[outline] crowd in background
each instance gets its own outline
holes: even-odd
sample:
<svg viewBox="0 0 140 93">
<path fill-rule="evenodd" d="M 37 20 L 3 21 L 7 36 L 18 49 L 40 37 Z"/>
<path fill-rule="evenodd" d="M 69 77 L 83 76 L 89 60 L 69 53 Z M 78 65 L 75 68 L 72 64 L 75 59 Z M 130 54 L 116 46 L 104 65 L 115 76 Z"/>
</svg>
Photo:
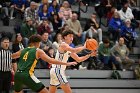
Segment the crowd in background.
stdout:
<svg viewBox="0 0 140 93">
<path fill-rule="evenodd" d="M 71 4 L 75 4 L 81 0 L 9 0 L 0 0 L 0 15 L 2 22 L 3 20 L 3 25 L 9 26 L 9 20 L 20 19 L 22 20 L 21 24 L 17 24 L 13 27 L 16 34 L 13 42 L 12 39 L 12 34 L 6 34 L 6 32 L 2 32 L 1 35 L 0 62 L 0 80 L 1 85 L 4 81 L 3 87 L 4 85 L 5 90 L 9 90 L 11 82 L 11 72 L 10 73 L 11 67 L 11 60 L 13 65 L 15 69 L 12 70 L 16 71 L 16 63 L 18 63 L 18 59 L 12 60 L 10 56 L 12 52 L 14 53 L 29 46 L 28 43 L 29 37 L 35 34 L 41 35 L 42 39 L 40 48 L 50 57 L 55 58 L 55 54 L 59 45 L 63 42 L 62 33 L 65 31 L 70 30 L 74 32 L 74 38 L 73 43 L 70 44 L 71 47 L 77 47 L 83 45 L 87 39 L 91 39 L 93 38 L 97 40 L 99 44 L 98 50 L 93 50 L 95 51 L 95 55 L 78 65 L 69 67 L 69 69 L 89 69 L 87 70 L 95 69 L 110 70 L 114 69 L 121 70 L 132 70 L 135 63 L 134 59 L 129 58 L 129 54 L 136 45 L 137 38 L 139 37 L 136 30 L 140 26 L 138 21 L 135 19 L 140 19 L 137 15 L 136 11 L 137 10 L 133 11 L 132 7 L 136 6 L 136 0 L 82 0 L 81 5 L 87 4 L 89 5 L 93 4 L 96 12 L 91 15 L 89 19 L 84 22 L 87 23 L 83 26 L 80 22 L 79 14 L 72 9 Z M 107 36 L 103 34 L 104 29 L 102 29 L 101 24 L 96 17 L 100 18 L 105 17 L 107 20 L 108 32 L 109 34 Z M 39 60 L 38 65 L 37 63 L 37 68 L 41 68 L 50 69 L 52 65 L 42 61 L 44 60 Z M 86 49 L 79 53 L 78 52 L 78 56 L 82 56 L 92 52 Z M 140 76 L 139 69 L 140 71 L 140 65 L 137 65 L 135 72 Z M 12 46 L 11 50 L 9 49 L 10 45 L 9 44 L 12 40 Z M 69 57 L 69 62 L 73 61 L 75 60 Z M 1 76 L 10 77 L 9 79 L 3 77 Z M 2 90 L 2 87 L 0 87 L 0 90 Z M 139 79 L 140 77 L 137 77 Z"/>
<path fill-rule="evenodd" d="M 113 65 L 111 64 L 115 64 L 117 70 L 118 69 L 123 69 L 121 65 L 123 63 L 122 60 L 128 59 L 129 53 L 135 45 L 138 37 L 137 32 L 134 30 L 139 27 L 139 24 L 136 19 L 132 11 L 131 7 L 136 5 L 136 3 L 132 0 L 119 0 L 119 2 L 115 2 L 115 0 L 95 0 L 95 9 L 96 13 L 93 13 L 89 19 L 85 23 L 87 24 L 83 27 L 81 24 L 78 17 L 79 17 L 77 12 L 74 12 L 71 7 L 71 4 L 74 4 L 74 2 L 78 2 L 78 0 L 76 1 L 70 0 L 66 1 L 60 0 L 44 0 L 40 1 L 36 0 L 10 0 L 5 2 L 5 0 L 1 0 L 0 4 L 1 6 L 1 12 L 3 16 L 2 18 L 8 18 L 11 20 L 15 19 L 18 15 L 22 21 L 23 22 L 21 24 L 17 24 L 14 28 L 16 35 L 15 41 L 13 43 L 12 47 L 12 51 L 15 52 L 21 49 L 28 47 L 28 41 L 30 36 L 36 34 L 38 34 L 42 36 L 41 49 L 43 49 L 49 56 L 54 57 L 56 52 L 59 45 L 62 41 L 62 37 L 61 34 L 63 31 L 70 30 L 74 32 L 74 40 L 72 44 L 69 46 L 74 47 L 85 44 L 86 39 L 94 38 L 95 39 L 99 42 L 99 49 L 97 55 L 89 61 L 96 61 L 88 64 L 92 66 L 85 67 L 89 69 L 95 68 L 93 69 L 95 69 L 97 65 L 101 62 L 104 65 L 102 69 L 113 69 Z M 98 22 L 97 17 L 101 17 L 104 16 L 107 18 L 108 25 L 108 29 L 109 37 L 106 37 L 106 36 L 102 34 L 104 30 L 100 27 L 100 23 Z M 50 68 L 50 65 L 45 63 L 40 60 L 40 62 L 37 67 L 38 68 Z M 83 0 L 83 4 L 86 3 L 92 2 L 93 1 L 87 0 Z M 115 51 L 114 47 L 118 46 L 117 52 L 113 52 Z M 85 63 L 82 63 L 80 66 L 81 67 L 85 66 Z M 84 53 L 80 52 L 79 55 L 84 54 Z M 130 63 L 134 63 L 134 60 L 130 62 Z M 122 44 L 118 43 L 120 42 L 124 43 Z M 79 69 L 79 66 L 77 68 L 75 69 Z M 131 68 L 126 68 L 129 69 Z"/>
<path fill-rule="evenodd" d="M 16 34 L 15 41 L 13 42 L 12 49 L 13 52 L 16 52 L 21 49 L 28 47 L 28 40 L 31 35 L 38 34 L 42 36 L 41 48 L 51 57 L 55 57 L 55 54 L 59 45 L 62 41 L 61 33 L 67 30 L 70 30 L 74 32 L 74 38 L 73 43 L 69 46 L 76 47 L 84 44 L 86 40 L 92 38 L 96 39 L 99 43 L 99 47 L 95 56 L 95 57 L 89 59 L 81 64 L 77 67 L 71 67 L 74 69 L 84 68 L 85 65 L 87 69 L 101 69 L 101 64 L 104 65 L 102 69 L 114 69 L 114 65 L 117 70 L 127 69 L 131 69 L 131 67 L 135 61 L 129 58 L 129 53 L 135 45 L 137 40 L 138 36 L 135 29 L 139 27 L 139 22 L 136 20 L 131 8 L 132 6 L 136 6 L 135 0 L 95 0 L 94 2 L 90 0 L 83 0 L 82 4 L 84 5 L 84 3 L 90 4 L 90 2 L 94 3 L 96 13 L 93 13 L 89 19 L 84 23 L 86 23 L 85 27 L 81 26 L 79 15 L 76 11 L 71 8 L 71 4 L 75 4 L 79 0 L 8 0 L 1 0 L 0 3 L 2 17 L 2 21 L 5 18 L 11 20 L 16 19 L 17 17 L 21 19 L 23 23 L 15 25 L 14 29 Z M 98 23 L 97 17 L 106 17 L 108 22 L 108 29 L 109 37 L 102 34 L 104 30 L 101 27 L 99 21 Z M 46 64 L 41 59 L 38 64 L 37 68 L 50 68 L 51 66 L 50 64 Z M 90 51 L 86 50 L 78 54 L 82 55 Z M 126 65 L 125 69 L 122 65 Z M 88 61 L 92 61 L 89 64 Z M 74 59 L 69 59 L 72 60 Z"/>
</svg>

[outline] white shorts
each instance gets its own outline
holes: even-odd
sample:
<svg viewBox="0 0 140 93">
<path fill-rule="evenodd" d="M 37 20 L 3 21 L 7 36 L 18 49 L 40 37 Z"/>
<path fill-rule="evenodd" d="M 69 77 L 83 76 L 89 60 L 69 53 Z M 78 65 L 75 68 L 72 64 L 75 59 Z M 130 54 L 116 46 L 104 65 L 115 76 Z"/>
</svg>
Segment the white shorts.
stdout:
<svg viewBox="0 0 140 93">
<path fill-rule="evenodd" d="M 68 83 L 65 73 L 65 70 L 63 70 L 56 68 L 51 68 L 50 73 L 50 85 L 55 86 L 59 86 L 59 85 Z"/>
</svg>

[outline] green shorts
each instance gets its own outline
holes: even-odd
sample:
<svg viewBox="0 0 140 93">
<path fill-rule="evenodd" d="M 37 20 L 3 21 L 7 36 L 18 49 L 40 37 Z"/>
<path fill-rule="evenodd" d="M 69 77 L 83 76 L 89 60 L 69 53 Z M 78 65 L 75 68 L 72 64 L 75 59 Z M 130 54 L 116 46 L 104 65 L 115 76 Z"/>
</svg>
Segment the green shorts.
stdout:
<svg viewBox="0 0 140 93">
<path fill-rule="evenodd" d="M 44 88 L 46 87 L 42 84 L 43 83 L 39 81 L 34 75 L 30 76 L 29 73 L 23 71 L 19 71 L 17 72 L 16 73 L 14 77 L 14 83 L 15 81 L 14 86 L 14 90 L 17 92 L 19 92 L 26 86 L 36 92 L 39 92 Z"/>
</svg>

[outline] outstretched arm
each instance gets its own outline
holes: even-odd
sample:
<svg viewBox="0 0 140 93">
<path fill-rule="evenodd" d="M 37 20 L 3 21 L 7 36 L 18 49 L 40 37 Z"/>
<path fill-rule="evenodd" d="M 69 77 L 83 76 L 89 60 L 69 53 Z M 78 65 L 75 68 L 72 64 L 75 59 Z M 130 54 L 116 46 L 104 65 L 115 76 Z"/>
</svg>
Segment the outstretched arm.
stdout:
<svg viewBox="0 0 140 93">
<path fill-rule="evenodd" d="M 72 65 L 76 65 L 78 63 L 74 62 L 66 63 L 56 60 L 53 58 L 51 58 L 47 55 L 46 55 L 44 51 L 40 49 L 38 49 L 37 52 L 37 58 L 40 58 L 46 62 L 51 63 L 49 64 L 54 64 L 65 65 L 69 66 Z"/>
<path fill-rule="evenodd" d="M 70 56 L 78 62 L 81 62 L 87 60 L 91 55 L 90 54 L 80 57 L 75 53 L 71 53 Z"/>
<path fill-rule="evenodd" d="M 70 47 L 69 45 L 64 43 L 65 44 L 61 44 L 60 47 L 64 49 L 62 50 L 69 51 L 72 53 L 77 53 L 83 50 L 84 49 L 86 49 L 85 45 L 80 47 L 74 48 Z"/>
</svg>

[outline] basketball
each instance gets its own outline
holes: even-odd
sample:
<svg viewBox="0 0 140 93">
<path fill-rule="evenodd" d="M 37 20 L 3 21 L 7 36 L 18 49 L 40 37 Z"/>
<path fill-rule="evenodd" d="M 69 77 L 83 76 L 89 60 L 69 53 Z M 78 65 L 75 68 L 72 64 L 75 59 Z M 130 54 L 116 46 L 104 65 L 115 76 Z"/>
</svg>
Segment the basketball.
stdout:
<svg viewBox="0 0 140 93">
<path fill-rule="evenodd" d="M 86 48 L 89 50 L 97 50 L 98 46 L 98 42 L 94 39 L 88 39 L 86 42 Z"/>
</svg>

